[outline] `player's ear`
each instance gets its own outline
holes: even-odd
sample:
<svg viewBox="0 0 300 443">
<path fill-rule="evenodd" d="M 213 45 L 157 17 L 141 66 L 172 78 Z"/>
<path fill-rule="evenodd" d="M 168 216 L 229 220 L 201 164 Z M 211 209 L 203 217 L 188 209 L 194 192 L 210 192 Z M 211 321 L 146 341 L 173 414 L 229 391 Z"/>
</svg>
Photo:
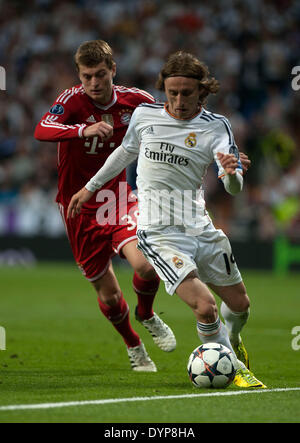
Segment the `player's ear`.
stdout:
<svg viewBox="0 0 300 443">
<path fill-rule="evenodd" d="M 113 62 L 112 67 L 112 77 L 114 78 L 116 75 L 116 64 L 117 63 Z"/>
</svg>

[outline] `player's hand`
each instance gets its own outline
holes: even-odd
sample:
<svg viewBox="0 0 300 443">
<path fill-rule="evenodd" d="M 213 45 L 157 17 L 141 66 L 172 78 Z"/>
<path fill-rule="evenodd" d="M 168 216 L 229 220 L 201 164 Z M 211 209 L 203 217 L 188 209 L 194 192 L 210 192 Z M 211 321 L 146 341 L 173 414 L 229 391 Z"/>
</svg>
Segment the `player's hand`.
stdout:
<svg viewBox="0 0 300 443">
<path fill-rule="evenodd" d="M 93 192 L 89 191 L 84 187 L 80 191 L 73 195 L 69 204 L 67 212 L 67 218 L 72 218 L 74 217 L 81 212 L 82 205 L 88 201 L 91 197 L 93 194 Z"/>
<path fill-rule="evenodd" d="M 233 175 L 236 173 L 236 169 L 238 166 L 238 161 L 237 157 L 233 154 L 226 154 L 219 152 L 217 154 L 218 159 L 220 162 L 226 174 Z"/>
<path fill-rule="evenodd" d="M 83 131 L 83 136 L 86 137 L 91 137 L 96 136 L 100 137 L 102 141 L 105 141 L 112 137 L 113 133 L 113 127 L 107 123 L 103 121 L 96 123 L 92 125 L 87 126 Z"/>
<path fill-rule="evenodd" d="M 246 173 L 249 168 L 251 165 L 251 161 L 245 153 L 241 152 L 240 153 L 240 160 L 242 164 L 243 169 L 243 173 Z"/>
</svg>

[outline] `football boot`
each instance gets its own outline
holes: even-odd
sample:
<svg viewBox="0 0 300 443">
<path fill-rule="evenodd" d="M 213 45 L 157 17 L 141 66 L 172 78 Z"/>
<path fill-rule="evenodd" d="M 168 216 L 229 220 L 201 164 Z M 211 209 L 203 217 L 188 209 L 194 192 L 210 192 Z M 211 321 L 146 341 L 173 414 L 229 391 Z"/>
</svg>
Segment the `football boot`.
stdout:
<svg viewBox="0 0 300 443">
<path fill-rule="evenodd" d="M 243 362 L 239 361 L 238 360 L 239 365 L 233 382 L 237 387 L 244 388 L 258 388 L 263 389 L 267 388 L 267 386 L 263 384 L 260 380 L 258 380 L 250 370 L 245 366 Z"/>
<path fill-rule="evenodd" d="M 132 369 L 135 371 L 142 372 L 157 372 L 157 370 L 156 366 L 149 356 L 147 352 L 143 343 L 141 341 L 141 344 L 135 347 L 133 347 L 127 348 L 128 355 Z"/>
<path fill-rule="evenodd" d="M 176 347 L 176 339 L 174 334 L 170 327 L 161 320 L 159 316 L 155 313 L 151 318 L 146 320 L 142 320 L 139 316 L 137 312 L 137 306 L 135 312 L 135 316 L 138 321 L 147 329 L 152 336 L 154 343 L 162 350 L 166 352 L 172 352 Z"/>
</svg>

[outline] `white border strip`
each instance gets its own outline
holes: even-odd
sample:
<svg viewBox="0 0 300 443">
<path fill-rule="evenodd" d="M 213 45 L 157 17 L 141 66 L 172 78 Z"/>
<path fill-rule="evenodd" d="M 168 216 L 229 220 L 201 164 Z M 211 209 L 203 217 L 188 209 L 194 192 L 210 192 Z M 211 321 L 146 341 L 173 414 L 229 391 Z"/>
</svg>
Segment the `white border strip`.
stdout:
<svg viewBox="0 0 300 443">
<path fill-rule="evenodd" d="M 119 403 L 146 401 L 161 400 L 179 399 L 209 397 L 215 397 L 232 396 L 254 394 L 258 394 L 278 392 L 300 391 L 300 387 L 295 387 L 293 388 L 285 388 L 265 389 L 245 390 L 222 392 L 212 392 L 196 394 L 171 395 L 165 396 L 139 397 L 108 399 L 91 400 L 49 403 L 33 404 L 0 406 L 0 412 L 4 411 L 29 410 L 46 409 L 91 405 L 101 405 Z"/>
</svg>

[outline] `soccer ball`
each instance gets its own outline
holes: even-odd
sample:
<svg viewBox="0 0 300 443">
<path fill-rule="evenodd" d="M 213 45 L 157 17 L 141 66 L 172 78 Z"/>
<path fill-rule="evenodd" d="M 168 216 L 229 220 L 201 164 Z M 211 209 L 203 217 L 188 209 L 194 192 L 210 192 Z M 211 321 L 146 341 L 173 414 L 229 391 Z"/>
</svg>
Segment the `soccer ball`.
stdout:
<svg viewBox="0 0 300 443">
<path fill-rule="evenodd" d="M 235 355 L 226 347 L 224 345 L 216 343 L 207 343 L 196 348 L 190 355 L 187 366 L 188 374 L 194 386 L 208 388 L 225 388 L 232 382 L 235 376 L 237 367 L 237 363 Z"/>
</svg>

